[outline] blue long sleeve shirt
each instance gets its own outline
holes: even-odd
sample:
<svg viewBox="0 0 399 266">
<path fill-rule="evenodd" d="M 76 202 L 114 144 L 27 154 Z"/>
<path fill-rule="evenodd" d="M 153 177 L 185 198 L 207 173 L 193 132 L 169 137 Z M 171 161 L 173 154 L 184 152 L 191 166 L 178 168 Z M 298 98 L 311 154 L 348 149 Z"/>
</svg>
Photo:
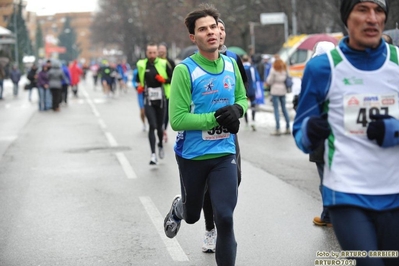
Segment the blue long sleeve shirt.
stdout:
<svg viewBox="0 0 399 266">
<path fill-rule="evenodd" d="M 307 63 L 302 80 L 301 92 L 299 96 L 300 101 L 299 101 L 293 126 L 293 132 L 297 146 L 304 152 L 307 153 L 313 152 L 309 149 L 308 143 L 303 143 L 303 128 L 306 128 L 306 124 L 310 116 L 317 116 L 321 115 L 323 111 L 322 108 L 331 83 L 331 67 L 326 53 L 313 58 Z M 376 49 L 367 49 L 363 51 L 354 50 L 347 45 L 348 37 L 344 37 L 339 44 L 341 50 L 349 62 L 355 67 L 361 70 L 375 70 L 381 67 L 385 62 L 387 55 L 384 39 Z"/>
</svg>

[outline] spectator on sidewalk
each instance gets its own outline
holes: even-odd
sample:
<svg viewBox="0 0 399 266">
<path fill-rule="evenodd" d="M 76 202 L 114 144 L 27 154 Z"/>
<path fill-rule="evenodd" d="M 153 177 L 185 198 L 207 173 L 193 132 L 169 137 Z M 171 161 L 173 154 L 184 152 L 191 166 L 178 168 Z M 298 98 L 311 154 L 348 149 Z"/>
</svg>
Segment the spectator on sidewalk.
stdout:
<svg viewBox="0 0 399 266">
<path fill-rule="evenodd" d="M 1 63 L 0 65 L 0 100 L 4 99 L 3 98 L 4 82 L 5 77 L 6 79 L 6 73 L 3 65 Z"/>
<path fill-rule="evenodd" d="M 288 135 L 291 133 L 290 128 L 290 121 L 288 113 L 286 106 L 286 99 L 287 89 L 285 85 L 285 81 L 288 75 L 287 68 L 284 62 L 278 57 L 276 57 L 269 75 L 266 82 L 270 87 L 270 93 L 272 97 L 273 106 L 275 119 L 276 123 L 276 127 L 275 131 L 271 135 L 275 136 L 279 136 L 282 134 L 280 130 L 280 115 L 279 106 L 280 104 L 286 123 L 286 129 L 284 134 Z"/>
<path fill-rule="evenodd" d="M 247 55 L 243 55 L 242 58 L 243 65 L 246 73 L 247 79 L 247 97 L 250 103 L 251 110 L 252 120 L 251 126 L 253 131 L 256 131 L 255 122 L 255 117 L 257 105 L 256 98 L 257 87 L 259 83 L 261 81 L 257 68 L 253 65 L 252 65 L 250 61 L 250 57 Z M 247 127 L 249 123 L 248 115 L 248 112 L 246 112 L 244 116 Z"/>
<path fill-rule="evenodd" d="M 51 69 L 48 71 L 49 87 L 51 91 L 52 97 L 52 107 L 53 111 L 58 112 L 60 111 L 59 105 L 61 101 L 61 95 L 62 83 L 64 82 L 68 82 L 68 80 L 63 71 L 61 67 L 61 63 L 58 61 L 54 61 L 53 60 Z"/>
<path fill-rule="evenodd" d="M 34 63 L 28 73 L 27 78 L 28 79 L 30 83 L 28 87 L 29 89 L 29 101 L 31 101 L 31 96 L 33 87 L 34 88 L 38 88 L 37 82 L 38 78 L 38 68 L 36 64 L 37 63 Z M 40 100 L 40 93 L 38 90 L 39 98 Z"/>
<path fill-rule="evenodd" d="M 66 64 L 67 63 L 62 63 L 62 70 L 66 78 L 62 80 L 61 98 L 61 104 L 63 101 L 65 105 L 67 104 L 68 96 L 68 89 L 71 81 L 71 77 L 70 74 L 69 69 Z"/>
<path fill-rule="evenodd" d="M 50 91 L 49 88 L 48 70 L 49 68 L 48 64 L 44 64 L 41 70 L 38 74 L 37 79 L 37 83 L 39 98 L 38 105 L 39 103 L 39 111 L 45 111 L 49 109 L 49 108 L 46 103 L 47 103 L 47 98 L 49 98 Z"/>
<path fill-rule="evenodd" d="M 17 66 L 18 65 L 13 65 L 11 70 L 10 73 L 10 78 L 13 84 L 13 93 L 14 97 L 17 97 L 18 95 L 19 86 L 19 82 L 21 78 L 21 73 Z"/>
</svg>

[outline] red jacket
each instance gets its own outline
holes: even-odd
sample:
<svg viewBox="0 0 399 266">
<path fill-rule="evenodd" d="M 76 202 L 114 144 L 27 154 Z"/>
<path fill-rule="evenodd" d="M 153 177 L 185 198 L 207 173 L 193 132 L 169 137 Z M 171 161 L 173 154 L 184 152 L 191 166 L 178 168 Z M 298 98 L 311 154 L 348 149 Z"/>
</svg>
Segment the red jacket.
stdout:
<svg viewBox="0 0 399 266">
<path fill-rule="evenodd" d="M 69 66 L 70 76 L 71 74 L 71 80 L 70 85 L 73 86 L 77 85 L 78 84 L 80 80 L 80 76 L 81 76 L 83 72 L 81 68 L 78 66 L 76 61 L 72 61 L 74 62 Z"/>
</svg>

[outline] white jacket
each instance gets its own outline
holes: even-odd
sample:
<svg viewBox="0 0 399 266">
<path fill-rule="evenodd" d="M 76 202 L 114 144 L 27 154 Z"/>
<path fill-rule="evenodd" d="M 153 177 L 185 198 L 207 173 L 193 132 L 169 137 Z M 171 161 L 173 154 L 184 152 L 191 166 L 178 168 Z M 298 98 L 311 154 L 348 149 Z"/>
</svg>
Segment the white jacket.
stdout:
<svg viewBox="0 0 399 266">
<path fill-rule="evenodd" d="M 277 71 L 273 68 L 272 67 L 267 79 L 266 83 L 270 85 L 270 94 L 276 96 L 282 96 L 286 95 L 287 91 L 285 84 L 285 80 L 287 76 L 287 72 L 285 71 L 279 72 Z"/>
</svg>

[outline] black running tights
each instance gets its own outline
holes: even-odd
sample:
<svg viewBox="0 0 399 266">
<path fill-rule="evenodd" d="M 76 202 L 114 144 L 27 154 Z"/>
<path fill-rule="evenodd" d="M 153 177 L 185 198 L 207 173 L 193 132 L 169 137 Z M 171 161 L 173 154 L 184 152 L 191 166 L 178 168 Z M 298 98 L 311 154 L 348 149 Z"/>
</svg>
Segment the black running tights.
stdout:
<svg viewBox="0 0 399 266">
<path fill-rule="evenodd" d="M 157 130 L 158 140 L 159 140 L 158 147 L 163 147 L 162 142 L 163 138 L 163 134 L 164 112 L 164 105 L 161 106 L 157 105 L 145 105 L 145 114 L 147 118 L 149 125 L 149 129 L 148 136 L 150 144 L 151 152 L 151 153 L 155 153 L 155 144 L 156 140 L 155 135 L 155 130 Z"/>
</svg>

